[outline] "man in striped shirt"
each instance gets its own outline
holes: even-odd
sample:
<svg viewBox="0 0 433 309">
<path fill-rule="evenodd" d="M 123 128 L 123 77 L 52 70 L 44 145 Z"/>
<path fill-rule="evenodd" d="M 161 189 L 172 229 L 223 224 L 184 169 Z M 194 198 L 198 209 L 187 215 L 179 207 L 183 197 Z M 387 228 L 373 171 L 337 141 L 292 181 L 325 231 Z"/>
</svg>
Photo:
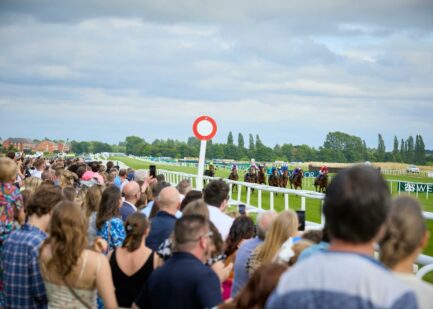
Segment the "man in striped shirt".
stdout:
<svg viewBox="0 0 433 309">
<path fill-rule="evenodd" d="M 378 172 L 369 166 L 357 166 L 341 172 L 337 175 L 328 188 L 323 209 L 331 241 L 329 250 L 310 256 L 283 274 L 276 289 L 268 301 L 266 308 L 396 308 L 417 308 L 416 300 L 413 292 L 407 287 L 397 281 L 389 271 L 373 258 L 374 245 L 380 237 L 382 233 L 390 202 L 390 194 L 386 183 Z"/>
</svg>

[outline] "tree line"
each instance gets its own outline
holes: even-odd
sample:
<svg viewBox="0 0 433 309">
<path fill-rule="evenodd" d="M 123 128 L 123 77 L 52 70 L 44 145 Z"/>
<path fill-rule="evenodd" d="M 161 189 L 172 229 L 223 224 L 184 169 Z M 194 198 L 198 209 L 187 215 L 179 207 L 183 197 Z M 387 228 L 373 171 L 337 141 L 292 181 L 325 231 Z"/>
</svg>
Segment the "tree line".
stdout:
<svg viewBox="0 0 433 309">
<path fill-rule="evenodd" d="M 216 143 L 208 141 L 206 154 L 207 158 L 219 159 L 249 160 L 254 157 L 257 161 L 264 161 L 271 162 L 277 160 L 293 162 L 294 161 L 318 161 L 347 163 L 367 161 L 376 162 L 403 162 L 411 164 L 425 164 L 430 156 L 426 151 L 422 136 L 418 135 L 399 140 L 395 135 L 394 140 L 394 146 L 392 150 L 387 152 L 382 134 L 378 134 L 378 148 L 367 148 L 365 141 L 359 137 L 341 132 L 332 132 L 328 133 L 322 146 L 315 148 L 305 144 L 299 145 L 288 144 L 276 145 L 272 148 L 265 145 L 258 135 L 249 134 L 247 146 L 243 135 L 239 133 L 237 137 L 237 143 L 235 143 L 233 133 L 229 132 L 226 143 Z M 176 158 L 193 157 L 198 157 L 200 145 L 200 141 L 194 137 L 189 137 L 186 142 L 172 139 L 156 139 L 150 143 L 137 136 L 127 136 L 125 141 L 115 145 L 93 141 L 94 142 L 71 142 L 71 150 L 77 153 L 100 152 L 123 152 L 134 155 L 141 156 L 168 157 Z"/>
</svg>

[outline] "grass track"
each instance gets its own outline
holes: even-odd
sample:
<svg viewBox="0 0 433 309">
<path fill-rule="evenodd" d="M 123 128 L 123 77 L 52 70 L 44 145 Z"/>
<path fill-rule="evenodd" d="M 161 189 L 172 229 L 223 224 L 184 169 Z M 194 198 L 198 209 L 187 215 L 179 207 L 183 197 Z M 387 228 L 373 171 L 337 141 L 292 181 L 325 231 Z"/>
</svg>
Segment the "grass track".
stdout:
<svg viewBox="0 0 433 309">
<path fill-rule="evenodd" d="M 307 198 L 306 201 L 306 220 L 314 222 L 320 222 L 320 201 L 318 200 Z M 142 161 L 125 157 L 111 157 L 110 160 L 123 162 L 127 165 L 135 169 L 148 169 L 150 164 Z M 162 169 L 180 172 L 195 174 L 197 173 L 197 169 L 193 167 L 185 167 L 151 163 L 156 165 L 157 169 Z M 394 180 L 400 180 L 423 183 L 422 182 L 428 183 L 431 182 L 431 178 L 412 176 L 385 176 L 385 179 Z M 425 211 L 433 212 L 433 194 L 429 195 L 429 200 L 425 199 L 425 193 L 419 194 L 418 198 L 422 205 Z M 301 208 L 301 198 L 295 196 L 289 195 L 289 208 L 296 210 Z M 284 195 L 274 196 L 274 207 L 276 211 L 280 211 L 284 209 Z M 262 206 L 265 210 L 270 208 L 269 193 L 263 191 L 262 196 Z M 433 257 L 433 235 L 429 241 L 428 245 L 423 253 Z M 224 170 L 216 170 L 216 177 L 227 178 L 229 174 Z M 433 234 L 433 220 L 427 220 L 427 226 L 432 236 Z M 257 205 L 257 193 L 253 193 L 250 202 L 253 205 Z M 433 274 L 432 272 L 425 277 L 428 281 L 433 282 Z M 394 182 L 393 193 L 394 196 L 398 194 L 397 189 L 397 184 Z M 243 189 L 241 197 L 241 201 L 246 201 L 246 193 Z M 308 187 L 308 186 L 303 189 L 310 190 L 314 190 L 314 187 Z M 242 174 L 240 174 L 240 179 L 242 179 Z M 412 192 L 412 196 L 416 196 Z"/>
</svg>

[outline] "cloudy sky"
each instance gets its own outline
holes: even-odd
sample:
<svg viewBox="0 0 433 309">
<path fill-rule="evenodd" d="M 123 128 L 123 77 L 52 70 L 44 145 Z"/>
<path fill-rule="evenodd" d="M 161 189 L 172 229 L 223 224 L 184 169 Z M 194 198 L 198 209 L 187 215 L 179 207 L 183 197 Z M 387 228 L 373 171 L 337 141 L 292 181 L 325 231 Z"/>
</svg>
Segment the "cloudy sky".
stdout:
<svg viewBox="0 0 433 309">
<path fill-rule="evenodd" d="M 433 148 L 433 1 L 429 0 L 307 0 L 303 1 L 289 0 L 175 0 L 125 0 L 121 1 L 97 0 L 52 1 L 48 0 L 0 0 L 0 137 L 57 138 L 83 140 L 97 140 L 115 143 L 130 135 L 138 135 L 149 141 L 159 138 L 187 139 L 192 133 L 191 125 L 196 117 L 202 114 L 212 116 L 218 123 L 217 142 L 225 141 L 229 131 L 233 131 L 236 142 L 237 132 L 258 134 L 266 145 L 289 143 L 320 147 L 329 131 L 342 131 L 365 139 L 369 147 L 377 147 L 378 133 L 383 135 L 389 151 L 395 134 L 399 139 L 418 134 L 423 136 L 427 148 Z"/>
</svg>

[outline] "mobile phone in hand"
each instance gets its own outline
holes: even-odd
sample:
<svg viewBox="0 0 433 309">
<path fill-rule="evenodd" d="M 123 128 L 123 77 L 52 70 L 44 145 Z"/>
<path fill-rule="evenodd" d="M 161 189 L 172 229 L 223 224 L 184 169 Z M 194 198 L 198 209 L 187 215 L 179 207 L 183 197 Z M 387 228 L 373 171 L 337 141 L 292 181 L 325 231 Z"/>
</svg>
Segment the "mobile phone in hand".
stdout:
<svg viewBox="0 0 433 309">
<path fill-rule="evenodd" d="M 245 215 L 246 213 L 246 205 L 244 204 L 238 204 L 238 210 L 241 215 Z"/>
<path fill-rule="evenodd" d="M 149 175 L 153 177 L 154 178 L 156 178 L 156 166 L 154 165 L 150 165 L 149 168 Z"/>
<path fill-rule="evenodd" d="M 299 223 L 298 230 L 299 231 L 304 231 L 305 229 L 305 211 L 303 210 L 298 210 L 296 211 L 298 218 Z"/>
</svg>

